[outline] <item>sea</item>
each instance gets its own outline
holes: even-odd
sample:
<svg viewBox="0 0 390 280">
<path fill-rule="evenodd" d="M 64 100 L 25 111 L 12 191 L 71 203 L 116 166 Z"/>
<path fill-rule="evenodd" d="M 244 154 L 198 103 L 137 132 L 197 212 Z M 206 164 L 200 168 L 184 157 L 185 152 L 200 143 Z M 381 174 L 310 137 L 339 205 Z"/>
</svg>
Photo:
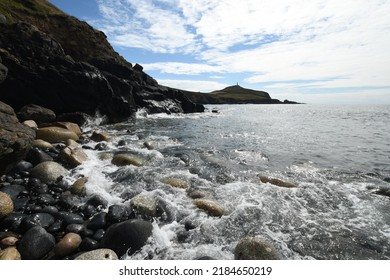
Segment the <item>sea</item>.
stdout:
<svg viewBox="0 0 390 280">
<path fill-rule="evenodd" d="M 130 205 L 130 200 L 137 195 L 141 194 L 157 202 L 163 214 L 153 219 L 153 234 L 144 247 L 126 259 L 183 260 L 207 257 L 220 260 L 234 260 L 234 248 L 241 239 L 247 237 L 257 237 L 271 243 L 284 260 L 390 259 L 390 197 L 379 193 L 390 189 L 390 105 L 347 105 L 273 104 L 269 105 L 207 105 L 205 113 L 187 114 L 148 114 L 144 111 L 139 111 L 136 118 L 119 124 L 103 125 L 96 121 L 83 128 L 87 133 L 98 130 L 114 137 L 104 151 L 86 150 L 89 159 L 73 171 L 71 180 L 83 175 L 88 177 L 87 194 L 100 194 L 112 204 Z M 211 216 L 205 211 L 196 207 L 188 194 L 194 191 L 199 192 L 223 208 L 224 214 L 220 217 Z M 114 166 L 107 155 L 123 152 L 134 154 L 145 163 L 141 166 Z M 285 188 L 261 182 L 259 176 L 267 176 L 295 184 L 297 188 Z M 180 179 L 188 185 L 187 189 L 175 188 L 165 183 L 168 178 Z M 86 144 L 93 148 L 97 143 L 90 142 Z"/>
</svg>

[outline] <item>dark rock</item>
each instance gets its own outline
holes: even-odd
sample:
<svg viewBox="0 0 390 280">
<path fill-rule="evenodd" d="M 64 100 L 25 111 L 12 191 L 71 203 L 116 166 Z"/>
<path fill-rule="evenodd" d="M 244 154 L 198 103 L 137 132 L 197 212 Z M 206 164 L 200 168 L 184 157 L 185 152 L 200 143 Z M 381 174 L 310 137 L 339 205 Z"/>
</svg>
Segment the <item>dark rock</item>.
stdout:
<svg viewBox="0 0 390 280">
<path fill-rule="evenodd" d="M 10 198 L 14 201 L 16 201 L 15 200 L 21 192 L 26 190 L 24 186 L 18 185 L 9 185 L 0 188 L 0 192 L 2 192 L 8 194 Z"/>
<path fill-rule="evenodd" d="M 58 206 L 65 210 L 70 210 L 75 209 L 79 206 L 80 202 L 80 198 L 78 196 L 70 194 L 71 193 L 65 193 L 61 195 L 58 201 Z"/>
<path fill-rule="evenodd" d="M 48 206 L 44 207 L 41 211 L 43 213 L 47 213 L 52 215 L 56 215 L 59 211 L 55 206 Z"/>
<path fill-rule="evenodd" d="M 6 79 L 8 71 L 8 68 L 2 64 L 0 62 L 0 83 L 1 83 Z"/>
<path fill-rule="evenodd" d="M 101 229 L 105 229 L 107 226 L 107 213 L 103 212 L 101 212 L 92 217 L 92 218 L 88 223 L 87 228 L 90 229 L 94 230 Z"/>
<path fill-rule="evenodd" d="M 91 116 L 85 113 L 79 112 L 74 112 L 72 113 L 64 113 L 57 117 L 57 121 L 61 121 L 72 122 L 78 124 L 80 127 L 86 125 L 92 118 Z"/>
<path fill-rule="evenodd" d="M 96 214 L 98 211 L 95 206 L 89 204 L 85 204 L 81 206 L 80 209 L 79 209 L 84 216 L 85 218 L 89 218 Z"/>
<path fill-rule="evenodd" d="M 93 195 L 92 197 L 87 200 L 87 204 L 94 206 L 98 208 L 106 208 L 108 204 L 108 201 L 99 195 Z"/>
<path fill-rule="evenodd" d="M 37 198 L 37 203 L 41 206 L 53 205 L 57 203 L 57 199 L 55 199 L 52 195 L 43 193 L 45 194 L 43 194 L 39 195 L 38 200 Z"/>
<path fill-rule="evenodd" d="M 22 122 L 28 120 L 33 120 L 37 123 L 47 123 L 54 122 L 56 119 L 56 114 L 51 110 L 34 104 L 31 104 L 24 106 L 18 111 L 17 116 L 20 122 Z"/>
<path fill-rule="evenodd" d="M 20 173 L 25 171 L 29 171 L 33 168 L 33 164 L 30 162 L 23 160 L 22 160 L 15 165 L 11 171 L 13 173 Z"/>
<path fill-rule="evenodd" d="M 59 218 L 63 220 L 64 224 L 66 226 L 70 224 L 83 224 L 84 220 L 80 215 L 74 213 L 64 212 L 59 212 L 58 215 Z"/>
<path fill-rule="evenodd" d="M 20 226 L 22 219 L 28 216 L 28 215 L 21 213 L 13 212 L 15 213 L 12 213 L 1 221 L 0 224 L 0 230 L 4 231 L 5 230 L 10 230 L 16 232 L 20 232 Z"/>
<path fill-rule="evenodd" d="M 92 238 L 98 241 L 100 241 L 103 237 L 105 233 L 105 230 L 103 229 L 99 229 L 93 234 Z"/>
<path fill-rule="evenodd" d="M 382 180 L 389 183 L 390 183 L 390 177 L 387 177 Z"/>
<path fill-rule="evenodd" d="M 48 185 L 43 183 L 40 184 L 31 189 L 32 192 L 36 194 L 44 194 L 48 193 L 49 189 Z M 42 201 L 44 204 L 45 197 L 44 198 L 43 196 Z M 55 204 L 53 203 L 47 203 L 50 204 Z M 49 199 L 50 201 L 50 198 Z"/>
<path fill-rule="evenodd" d="M 48 227 L 47 230 L 49 233 L 54 234 L 62 230 L 63 230 L 63 221 L 61 220 L 56 220 L 53 224 Z"/>
<path fill-rule="evenodd" d="M 21 232 L 25 232 L 32 228 L 32 227 L 39 226 L 44 227 L 42 228 L 47 228 L 55 222 L 55 220 L 53 216 L 47 213 L 37 213 L 28 216 L 22 219 L 20 226 L 20 228 Z"/>
<path fill-rule="evenodd" d="M 196 259 L 197 260 L 215 260 L 215 259 L 209 256 L 203 256 Z"/>
<path fill-rule="evenodd" d="M 80 245 L 80 250 L 83 251 L 90 251 L 95 250 L 99 248 L 99 242 L 96 240 L 90 237 L 84 237 Z"/>
<path fill-rule="evenodd" d="M 21 255 L 23 259 L 41 259 L 54 247 L 55 243 L 55 238 L 50 234 L 42 227 L 36 226 L 27 231 L 24 235 L 19 244 L 17 248 Z"/>
<path fill-rule="evenodd" d="M 107 217 L 107 219 L 108 223 L 112 224 L 122 222 L 128 219 L 131 213 L 131 209 L 128 207 L 121 205 L 111 205 L 108 210 Z"/>
<path fill-rule="evenodd" d="M 20 160 L 24 159 L 27 153 L 31 147 L 34 139 L 35 139 L 35 131 L 19 122 L 12 108 L 6 104 L 0 101 L 0 174 L 3 174 L 11 170 Z"/>
<path fill-rule="evenodd" d="M 138 220 L 134 219 L 119 223 L 113 225 L 108 228 L 101 242 L 101 247 L 112 249 L 118 256 L 122 256 L 127 253 L 130 255 L 143 247 L 150 236 L 151 236 L 153 227 L 151 223 L 143 220 Z"/>
<path fill-rule="evenodd" d="M 40 149 L 36 148 L 32 148 L 29 152 L 26 157 L 26 160 L 30 161 L 34 166 L 46 161 L 53 161 L 53 158 L 49 155 Z"/>
<path fill-rule="evenodd" d="M 26 210 L 29 202 L 29 197 L 17 197 L 19 198 L 15 198 L 13 202 L 14 204 L 14 210 L 15 212 L 19 211 L 23 211 Z"/>
<path fill-rule="evenodd" d="M 186 221 L 185 224 L 185 229 L 188 231 L 196 228 L 196 225 L 191 221 Z"/>
<path fill-rule="evenodd" d="M 95 146 L 95 147 L 94 149 L 99 151 L 103 151 L 107 149 L 107 143 L 103 142 L 99 143 Z"/>
<path fill-rule="evenodd" d="M 204 109 L 202 105 L 198 105 L 188 99 L 182 91 L 161 86 L 152 78 L 142 71 L 142 66 L 137 64 L 133 67 L 110 46 L 104 34 L 85 23 L 58 11 L 53 14 L 46 12 L 43 18 L 40 13 L 29 13 L 29 16 L 17 15 L 21 11 L 39 9 L 45 10 L 41 2 L 34 3 L 34 7 L 28 6 L 30 1 L 22 1 L 19 5 L 26 5 L 25 9 L 13 9 L 13 5 L 5 6 L 5 11 L 31 23 L 18 21 L 14 24 L 0 24 L 0 55 L 4 58 L 2 63 L 9 69 L 7 78 L 0 85 L 2 94 L 0 98 L 16 108 L 32 103 L 40 105 L 51 109 L 57 114 L 76 112 L 82 112 L 93 115 L 98 111 L 107 115 L 111 121 L 118 121 L 127 119 L 133 115 L 137 107 L 147 106 L 151 111 L 182 112 L 192 112 Z M 72 33 L 71 39 L 68 32 Z"/>
</svg>

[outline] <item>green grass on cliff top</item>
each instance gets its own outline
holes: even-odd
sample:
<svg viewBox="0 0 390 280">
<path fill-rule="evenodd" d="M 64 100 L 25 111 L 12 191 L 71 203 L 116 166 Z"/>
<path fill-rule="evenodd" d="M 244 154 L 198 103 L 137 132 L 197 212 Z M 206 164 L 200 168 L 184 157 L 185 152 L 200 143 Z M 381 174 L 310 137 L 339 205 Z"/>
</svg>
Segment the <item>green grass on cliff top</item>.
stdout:
<svg viewBox="0 0 390 280">
<path fill-rule="evenodd" d="M 0 14 L 2 14 L 7 18 L 7 22 L 12 23 L 23 19 L 26 15 L 30 15 L 36 17 L 45 17 L 51 15 L 63 15 L 64 13 L 53 5 L 45 0 L 0 0 Z"/>
</svg>

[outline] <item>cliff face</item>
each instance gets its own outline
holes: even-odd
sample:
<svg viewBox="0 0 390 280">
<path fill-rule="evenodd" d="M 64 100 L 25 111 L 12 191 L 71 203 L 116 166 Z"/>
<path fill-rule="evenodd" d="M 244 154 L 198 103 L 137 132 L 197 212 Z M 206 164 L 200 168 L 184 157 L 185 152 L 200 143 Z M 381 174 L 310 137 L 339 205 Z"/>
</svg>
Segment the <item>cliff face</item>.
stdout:
<svg viewBox="0 0 390 280">
<path fill-rule="evenodd" d="M 0 85 L 0 100 L 10 105 L 17 110 L 24 105 L 32 103 L 52 109 L 58 114 L 70 112 L 84 112 L 92 115 L 97 111 L 107 115 L 112 121 L 119 121 L 128 118 L 140 107 L 144 107 L 151 113 L 163 112 L 170 113 L 176 112 L 187 113 L 203 111 L 203 106 L 195 104 L 186 97 L 182 91 L 159 85 L 155 80 L 142 71 L 142 66 L 138 65 L 133 66 L 112 49 L 103 32 L 94 29 L 86 23 L 67 15 L 46 1 L 42 0 L 3 0 L 0 4 L 0 12 L 5 18 L 4 22 L 0 24 L 0 56 L 3 69 L 9 69 L 1 74 L 3 81 Z"/>
</svg>

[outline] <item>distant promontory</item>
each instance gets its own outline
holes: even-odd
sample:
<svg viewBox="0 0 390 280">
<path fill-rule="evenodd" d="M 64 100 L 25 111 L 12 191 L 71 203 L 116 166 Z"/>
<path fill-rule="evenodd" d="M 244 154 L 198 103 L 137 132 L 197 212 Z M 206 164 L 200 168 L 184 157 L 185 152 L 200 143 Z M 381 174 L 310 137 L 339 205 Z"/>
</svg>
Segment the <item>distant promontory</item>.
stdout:
<svg viewBox="0 0 390 280">
<path fill-rule="evenodd" d="M 220 90 L 213 91 L 208 93 L 196 92 L 185 91 L 184 94 L 191 100 L 196 103 L 205 104 L 300 104 L 300 103 L 292 101 L 287 100 L 281 101 L 277 99 L 272 99 L 268 92 L 244 88 L 238 85 L 233 85 Z"/>
</svg>

